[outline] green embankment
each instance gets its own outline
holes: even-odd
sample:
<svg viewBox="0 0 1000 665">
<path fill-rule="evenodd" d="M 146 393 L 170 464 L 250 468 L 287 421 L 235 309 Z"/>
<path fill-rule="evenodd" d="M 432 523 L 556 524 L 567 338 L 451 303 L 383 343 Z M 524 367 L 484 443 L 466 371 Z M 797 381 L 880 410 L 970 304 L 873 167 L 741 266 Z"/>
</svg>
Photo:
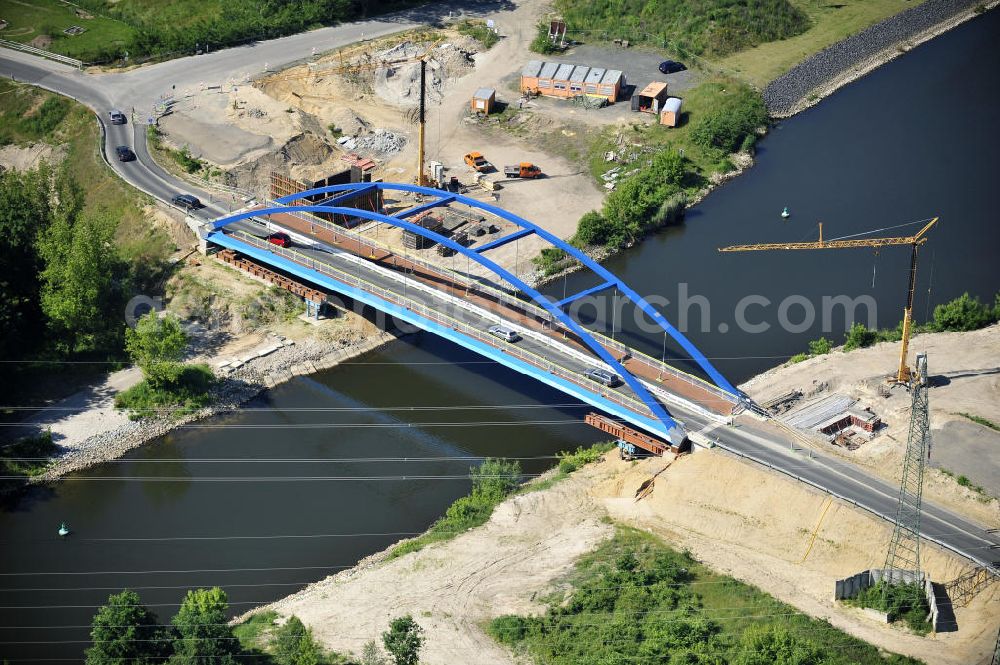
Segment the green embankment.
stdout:
<svg viewBox="0 0 1000 665">
<path fill-rule="evenodd" d="M 582 558 L 567 579 L 571 590 L 555 593 L 545 600 L 549 609 L 539 616 L 500 616 L 487 626 L 494 638 L 530 660 L 555 665 L 582 663 L 731 663 L 742 665 L 785 663 L 800 665 L 899 665 L 920 662 L 897 655 L 882 655 L 879 649 L 836 629 L 827 622 L 811 618 L 758 589 L 710 570 L 685 553 L 674 551 L 654 535 L 619 525 L 613 538 Z"/>
</svg>

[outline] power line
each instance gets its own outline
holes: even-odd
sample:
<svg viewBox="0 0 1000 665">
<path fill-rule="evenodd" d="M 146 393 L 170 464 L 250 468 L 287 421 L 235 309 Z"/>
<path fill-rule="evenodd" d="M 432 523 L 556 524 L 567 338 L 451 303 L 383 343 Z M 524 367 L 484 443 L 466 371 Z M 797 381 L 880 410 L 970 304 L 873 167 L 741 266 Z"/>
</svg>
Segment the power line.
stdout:
<svg viewBox="0 0 1000 665">
<path fill-rule="evenodd" d="M 394 481 L 437 480 L 460 480 L 467 481 L 471 479 L 469 473 L 459 475 L 394 475 L 372 476 L 253 476 L 241 477 L 237 476 L 221 477 L 146 476 L 110 477 L 64 476 L 59 478 L 60 482 L 69 481 L 85 481 L 89 482 L 102 481 L 143 482 L 301 482 L 324 481 Z M 0 480 L 26 480 L 32 476 L 0 476 Z M 521 478 L 537 478 L 543 474 L 521 474 Z M 497 476 L 485 475 L 478 478 L 506 478 L 506 476 Z"/>
</svg>

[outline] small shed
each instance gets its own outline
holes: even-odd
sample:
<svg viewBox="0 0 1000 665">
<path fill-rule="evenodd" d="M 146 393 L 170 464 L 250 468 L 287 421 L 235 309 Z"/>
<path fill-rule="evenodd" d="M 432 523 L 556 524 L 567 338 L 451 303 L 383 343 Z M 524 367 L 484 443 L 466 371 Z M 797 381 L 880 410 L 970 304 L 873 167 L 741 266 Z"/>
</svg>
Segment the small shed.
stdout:
<svg viewBox="0 0 1000 665">
<path fill-rule="evenodd" d="M 659 118 L 660 124 L 671 127 L 675 127 L 680 123 L 682 102 L 681 98 L 671 97 L 665 100 L 662 107 Z"/>
<path fill-rule="evenodd" d="M 477 90 L 473 96 L 471 102 L 472 113 L 481 113 L 489 116 L 495 103 L 496 90 L 493 88 L 486 88 L 485 87 Z"/>
<path fill-rule="evenodd" d="M 531 91 L 533 92 L 538 91 L 539 85 L 538 79 L 542 68 L 545 63 L 539 60 L 530 60 L 521 71 L 521 92 Z"/>
<path fill-rule="evenodd" d="M 632 96 L 631 106 L 633 111 L 645 112 L 658 115 L 664 102 L 667 98 L 667 82 L 654 81 L 650 83 L 638 93 Z"/>
</svg>

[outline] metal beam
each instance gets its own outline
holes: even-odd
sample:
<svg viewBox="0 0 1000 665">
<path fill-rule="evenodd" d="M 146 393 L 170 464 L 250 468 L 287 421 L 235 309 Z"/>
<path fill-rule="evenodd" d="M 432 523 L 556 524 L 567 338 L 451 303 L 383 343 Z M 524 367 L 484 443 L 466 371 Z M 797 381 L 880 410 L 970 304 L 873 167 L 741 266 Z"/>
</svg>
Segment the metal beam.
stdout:
<svg viewBox="0 0 1000 665">
<path fill-rule="evenodd" d="M 316 205 L 339 205 L 346 201 L 357 197 L 378 189 L 376 185 L 372 184 L 367 185 L 346 193 L 324 199 L 316 203 Z"/>
<path fill-rule="evenodd" d="M 398 213 L 393 216 L 399 219 L 410 217 L 428 210 L 444 205 L 446 205 L 456 198 L 452 195 L 445 195 L 440 197 L 436 200 L 425 203 L 403 211 Z"/>
<path fill-rule="evenodd" d="M 578 299 L 603 291 L 616 285 L 610 282 L 606 282 L 579 292 L 555 303 L 556 307 L 562 307 Z"/>
<path fill-rule="evenodd" d="M 533 229 L 523 229 L 487 243 L 477 248 L 473 248 L 473 251 L 480 253 L 491 250 L 514 241 L 520 238 L 534 233 Z"/>
</svg>

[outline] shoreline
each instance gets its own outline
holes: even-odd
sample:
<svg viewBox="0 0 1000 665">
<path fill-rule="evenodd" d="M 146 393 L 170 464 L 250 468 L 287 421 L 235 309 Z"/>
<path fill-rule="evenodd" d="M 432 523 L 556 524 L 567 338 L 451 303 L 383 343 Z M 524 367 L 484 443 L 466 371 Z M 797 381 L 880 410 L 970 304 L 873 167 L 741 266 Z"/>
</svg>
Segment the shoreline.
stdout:
<svg viewBox="0 0 1000 665">
<path fill-rule="evenodd" d="M 332 348 L 336 342 L 321 342 L 314 340 L 284 346 L 270 354 L 257 356 L 219 379 L 221 384 L 214 390 L 217 401 L 212 405 L 193 414 L 177 419 L 165 417 L 128 421 L 116 428 L 90 436 L 77 447 L 54 459 L 54 465 L 41 474 L 30 478 L 22 485 L 10 488 L 7 494 L 13 494 L 33 486 L 56 481 L 64 475 L 118 459 L 128 452 L 172 431 L 198 421 L 232 412 L 271 389 L 298 376 L 310 375 L 359 357 L 405 337 L 382 331 L 372 334 L 367 334 L 359 341 Z"/>
</svg>

